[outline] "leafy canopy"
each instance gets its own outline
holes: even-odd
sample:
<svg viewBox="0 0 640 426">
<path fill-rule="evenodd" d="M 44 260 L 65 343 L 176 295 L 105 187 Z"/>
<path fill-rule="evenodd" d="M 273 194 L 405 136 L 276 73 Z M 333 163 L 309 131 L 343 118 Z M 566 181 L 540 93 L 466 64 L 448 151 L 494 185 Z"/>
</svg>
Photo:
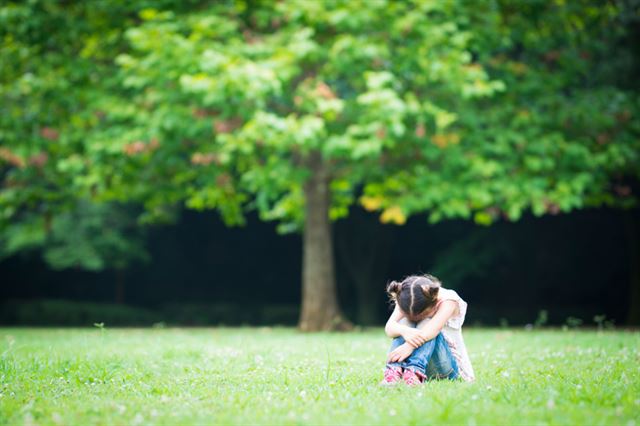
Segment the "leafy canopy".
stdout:
<svg viewBox="0 0 640 426">
<path fill-rule="evenodd" d="M 431 222 L 462 216 L 486 225 L 502 216 L 516 221 L 526 208 L 539 215 L 604 204 L 628 206 L 635 201 L 625 184 L 612 182 L 626 175 L 638 176 L 638 87 L 619 77 L 633 74 L 633 53 L 624 43 L 629 37 L 623 5 L 592 6 L 589 2 L 535 2 L 514 5 L 488 0 L 478 2 L 312 1 L 280 2 L 217 2 L 181 8 L 171 2 L 149 9 L 144 1 L 114 9 L 86 8 L 66 16 L 65 28 L 53 30 L 53 36 L 76 40 L 68 47 L 44 54 L 45 39 L 30 39 L 15 16 L 27 12 L 49 20 L 33 6 L 6 6 L 2 15 L 11 30 L 3 39 L 2 62 L 16 64 L 3 80 L 3 98 L 17 105 L 10 116 L 3 116 L 3 166 L 6 171 L 1 198 L 3 220 L 14 218 L 21 207 L 48 206 L 86 193 L 98 200 L 143 201 L 147 211 L 141 221 L 170 220 L 177 204 L 196 209 L 218 208 L 227 224 L 244 224 L 243 210 L 256 208 L 264 220 L 278 220 L 280 232 L 300 231 L 303 224 L 303 183 L 310 173 L 305 158 L 319 151 L 331 173 L 331 219 L 343 218 L 354 201 L 380 214 L 380 221 L 403 224 L 410 215 L 427 211 Z"/>
</svg>

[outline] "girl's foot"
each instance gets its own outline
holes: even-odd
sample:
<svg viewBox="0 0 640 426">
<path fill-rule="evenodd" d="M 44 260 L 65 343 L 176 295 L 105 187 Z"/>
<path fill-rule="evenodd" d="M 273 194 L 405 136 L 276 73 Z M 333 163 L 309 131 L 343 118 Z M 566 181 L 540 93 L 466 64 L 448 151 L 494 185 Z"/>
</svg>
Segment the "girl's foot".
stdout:
<svg viewBox="0 0 640 426">
<path fill-rule="evenodd" d="M 424 381 L 424 377 L 418 373 L 410 369 L 405 369 L 403 374 L 402 377 L 405 383 L 409 386 L 416 386 L 422 384 Z"/>
<path fill-rule="evenodd" d="M 384 372 L 384 377 L 381 383 L 383 385 L 394 385 L 399 383 L 403 376 L 402 373 L 402 369 L 399 367 L 387 367 Z"/>
</svg>

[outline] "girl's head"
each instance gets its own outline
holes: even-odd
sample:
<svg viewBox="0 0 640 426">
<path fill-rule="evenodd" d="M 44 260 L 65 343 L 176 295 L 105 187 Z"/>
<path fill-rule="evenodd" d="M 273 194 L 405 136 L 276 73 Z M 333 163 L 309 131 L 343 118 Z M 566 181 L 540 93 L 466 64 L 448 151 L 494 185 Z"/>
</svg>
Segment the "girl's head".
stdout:
<svg viewBox="0 0 640 426">
<path fill-rule="evenodd" d="M 392 301 L 396 303 L 404 314 L 411 320 L 417 320 L 429 313 L 436 305 L 438 300 L 438 295 L 441 284 L 440 280 L 433 276 L 428 274 L 422 275 L 412 275 L 405 278 L 400 282 L 393 281 L 387 285 L 387 292 Z"/>
</svg>

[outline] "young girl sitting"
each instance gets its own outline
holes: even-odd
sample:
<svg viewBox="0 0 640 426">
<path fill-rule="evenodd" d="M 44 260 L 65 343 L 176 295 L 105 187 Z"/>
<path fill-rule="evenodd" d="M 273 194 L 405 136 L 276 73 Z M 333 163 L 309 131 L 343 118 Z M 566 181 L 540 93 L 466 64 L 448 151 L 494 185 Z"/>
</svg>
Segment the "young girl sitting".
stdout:
<svg viewBox="0 0 640 426">
<path fill-rule="evenodd" d="M 409 276 L 400 282 L 392 281 L 387 287 L 387 292 L 394 303 L 395 307 L 386 324 L 385 329 L 387 336 L 394 338 L 388 356 L 382 384 L 388 385 L 395 384 L 402 380 L 407 384 L 413 386 L 432 379 L 462 379 L 466 381 L 475 381 L 474 375 L 461 332 L 466 312 L 467 304 L 455 291 L 442 288 L 439 280 L 430 274 Z"/>
</svg>

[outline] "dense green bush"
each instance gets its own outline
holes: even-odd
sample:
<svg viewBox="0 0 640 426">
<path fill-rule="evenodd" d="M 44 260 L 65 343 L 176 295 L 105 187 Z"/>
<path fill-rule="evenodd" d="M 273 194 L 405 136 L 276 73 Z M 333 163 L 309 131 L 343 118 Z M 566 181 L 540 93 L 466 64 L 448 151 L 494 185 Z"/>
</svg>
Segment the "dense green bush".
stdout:
<svg viewBox="0 0 640 426">
<path fill-rule="evenodd" d="M 196 326 L 221 325 L 294 325 L 298 319 L 299 307 L 288 305 L 241 306 L 230 304 L 172 304 L 150 309 L 123 305 L 81 302 L 62 300 L 44 300 L 28 301 L 14 300 L 5 302 L 1 306 L 0 325 L 43 326 L 90 326 L 96 323 L 103 323 L 107 326 L 148 326 L 156 324 Z"/>
<path fill-rule="evenodd" d="M 107 325 L 149 325 L 161 320 L 158 314 L 146 309 L 122 305 L 80 302 L 61 300 L 37 300 L 35 301 L 8 301 L 3 303 L 0 318 L 1 324 L 15 325 L 60 326 L 86 326 L 101 322 Z"/>
<path fill-rule="evenodd" d="M 253 305 L 243 305 L 224 303 L 176 303 L 159 306 L 153 309 L 124 305 L 62 300 L 12 300 L 0 304 L 0 325 L 37 326 L 91 326 L 95 323 L 103 323 L 107 326 L 139 326 L 164 325 L 168 326 L 257 325 L 277 325 L 294 326 L 299 318 L 300 310 L 298 306 L 283 304 Z M 495 326 L 502 324 L 517 326 L 528 324 L 534 324 L 540 315 L 540 310 L 534 307 L 528 309 L 496 307 L 474 307 L 473 312 L 467 319 L 468 325 L 485 326 Z M 596 326 L 593 317 L 601 313 L 601 308 L 594 306 L 568 306 L 558 311 L 547 311 L 548 319 L 544 325 L 567 325 L 567 319 L 572 326 L 577 318 L 582 320 L 581 326 Z M 496 318 L 501 318 L 500 322 L 496 324 Z"/>
</svg>

